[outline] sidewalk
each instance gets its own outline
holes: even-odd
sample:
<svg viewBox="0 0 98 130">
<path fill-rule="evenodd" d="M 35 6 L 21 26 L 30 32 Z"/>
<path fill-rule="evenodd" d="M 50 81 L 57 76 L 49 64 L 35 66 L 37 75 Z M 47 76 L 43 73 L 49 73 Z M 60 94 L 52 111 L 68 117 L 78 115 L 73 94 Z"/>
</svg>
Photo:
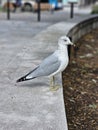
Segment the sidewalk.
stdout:
<svg viewBox="0 0 98 130">
<path fill-rule="evenodd" d="M 37 66 L 40 62 L 57 48 L 57 42 L 59 37 L 66 34 L 66 32 L 69 26 L 70 26 L 70 28 L 73 23 L 72 22 L 68 23 L 63 22 L 53 25 L 51 25 L 58 21 L 48 22 L 43 21 L 39 22 L 23 21 L 15 21 L 14 18 L 10 21 L 1 20 L 0 23 L 0 57 L 1 61 L 0 68 L 0 130 L 67 130 L 67 125 L 64 106 L 63 97 L 63 91 L 62 86 L 57 92 L 53 92 L 49 91 L 49 79 L 44 77 L 32 80 L 32 81 L 25 82 L 18 84 L 16 84 L 16 79 L 25 74 Z M 58 75 L 57 78 L 58 83 L 62 85 L 61 75 Z M 84 17 L 88 15 L 80 14 Z M 51 16 L 55 16 L 55 12 L 54 14 Z M 55 20 L 57 16 L 58 15 L 56 15 Z M 79 19 L 79 14 L 78 17 Z M 47 29 L 45 28 L 48 27 Z"/>
<path fill-rule="evenodd" d="M 53 42 L 53 46 L 50 46 L 49 43 L 53 38 L 49 39 L 47 37 L 47 42 L 43 42 L 43 34 L 40 34 L 34 37 L 33 36 L 32 31 L 33 26 L 29 24 L 28 23 L 27 28 L 22 28 L 27 25 L 26 24 L 25 22 L 6 22 L 8 23 L 1 22 L 0 25 L 1 30 L 0 31 L 1 35 L 0 36 L 0 57 L 2 61 L 0 65 L 0 115 L 0 128 L 2 128 L 2 130 L 20 130 L 18 129 L 25 130 L 58 130 L 64 130 L 66 126 L 66 121 L 64 109 L 63 99 L 62 88 L 61 88 L 56 92 L 52 93 L 49 89 L 49 79 L 47 78 L 41 78 L 19 84 L 14 83 L 18 80 L 16 79 L 25 74 L 29 71 L 33 69 L 40 63 L 42 59 L 51 53 L 56 47 L 56 46 Z M 61 81 L 60 77 L 58 81 L 61 85 Z M 54 37 L 54 40 L 59 40 Z M 45 33 L 43 32 L 45 37 L 46 37 Z M 2 26 L 5 25 L 6 23 L 6 26 Z"/>
</svg>

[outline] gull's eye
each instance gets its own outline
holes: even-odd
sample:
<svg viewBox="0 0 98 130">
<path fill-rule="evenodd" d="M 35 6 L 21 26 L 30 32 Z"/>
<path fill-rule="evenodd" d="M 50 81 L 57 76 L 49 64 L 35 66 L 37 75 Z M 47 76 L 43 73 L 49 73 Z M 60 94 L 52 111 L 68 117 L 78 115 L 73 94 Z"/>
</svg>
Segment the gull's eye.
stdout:
<svg viewBox="0 0 98 130">
<path fill-rule="evenodd" d="M 68 40 L 64 39 L 65 42 Z"/>
</svg>

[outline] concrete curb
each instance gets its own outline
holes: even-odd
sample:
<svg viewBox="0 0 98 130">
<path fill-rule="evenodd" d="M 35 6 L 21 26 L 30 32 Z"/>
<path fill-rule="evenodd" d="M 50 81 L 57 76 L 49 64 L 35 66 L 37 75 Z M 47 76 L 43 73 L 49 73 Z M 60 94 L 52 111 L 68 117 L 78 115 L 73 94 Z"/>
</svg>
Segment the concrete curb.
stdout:
<svg viewBox="0 0 98 130">
<path fill-rule="evenodd" d="M 57 42 L 58 38 L 62 36 L 62 35 L 66 35 L 72 37 L 72 41 L 75 42 L 82 36 L 91 31 L 91 30 L 96 28 L 97 26 L 98 28 L 98 15 L 93 15 L 95 16 L 92 16 L 82 19 L 82 21 L 79 19 L 78 21 L 74 22 L 70 21 L 72 22 L 67 21 L 69 22 L 64 22 L 58 23 L 47 28 L 47 30 L 41 32 L 41 33 L 34 37 L 35 42 L 36 40 L 41 42 L 41 44 L 44 45 L 45 48 L 42 47 L 43 50 L 44 48 L 44 52 L 45 52 L 49 51 L 46 49 L 50 48 L 49 50 L 50 52 L 54 50 L 55 50 L 55 49 L 57 46 Z M 60 130 L 65 130 L 69 129 L 67 127 L 67 121 L 66 123 L 65 128 L 62 128 L 61 126 Z M 58 111 L 61 113 L 61 109 L 64 108 L 63 103 L 61 107 L 62 108 Z M 64 88 L 60 88 L 62 89 L 60 94 L 62 95 L 63 89 Z M 63 120 L 67 119 L 65 118 L 61 119 Z M 56 130 L 58 129 L 59 130 L 57 127 Z M 53 48 L 50 47 L 52 46 Z M 61 83 L 62 85 L 62 80 Z M 72 20 L 74 21 L 74 19 Z M 62 96 L 61 98 L 63 98 Z"/>
</svg>

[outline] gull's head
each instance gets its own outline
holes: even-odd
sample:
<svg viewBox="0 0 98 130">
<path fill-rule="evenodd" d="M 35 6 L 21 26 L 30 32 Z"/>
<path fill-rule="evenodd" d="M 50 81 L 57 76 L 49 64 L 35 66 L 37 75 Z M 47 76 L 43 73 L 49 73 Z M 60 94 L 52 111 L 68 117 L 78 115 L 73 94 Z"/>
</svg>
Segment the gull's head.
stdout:
<svg viewBox="0 0 98 130">
<path fill-rule="evenodd" d="M 59 44 L 66 45 L 74 45 L 71 41 L 69 37 L 65 36 L 61 36 L 63 37 L 60 37 L 59 42 Z"/>
</svg>

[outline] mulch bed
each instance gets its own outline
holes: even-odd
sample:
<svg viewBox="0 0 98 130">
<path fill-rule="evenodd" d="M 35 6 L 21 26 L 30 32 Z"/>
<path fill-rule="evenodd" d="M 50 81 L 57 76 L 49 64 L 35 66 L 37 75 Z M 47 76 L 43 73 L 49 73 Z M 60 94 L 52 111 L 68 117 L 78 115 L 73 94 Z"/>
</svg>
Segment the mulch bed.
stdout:
<svg viewBox="0 0 98 130">
<path fill-rule="evenodd" d="M 98 130 L 98 29 L 97 29 L 95 30 L 94 30 L 90 33 L 84 36 L 80 39 L 78 41 L 76 44 L 76 47 L 73 52 L 73 56 L 71 57 L 69 65 L 65 71 L 63 73 L 63 77 L 64 95 L 65 105 L 68 123 L 69 130 Z"/>
</svg>

